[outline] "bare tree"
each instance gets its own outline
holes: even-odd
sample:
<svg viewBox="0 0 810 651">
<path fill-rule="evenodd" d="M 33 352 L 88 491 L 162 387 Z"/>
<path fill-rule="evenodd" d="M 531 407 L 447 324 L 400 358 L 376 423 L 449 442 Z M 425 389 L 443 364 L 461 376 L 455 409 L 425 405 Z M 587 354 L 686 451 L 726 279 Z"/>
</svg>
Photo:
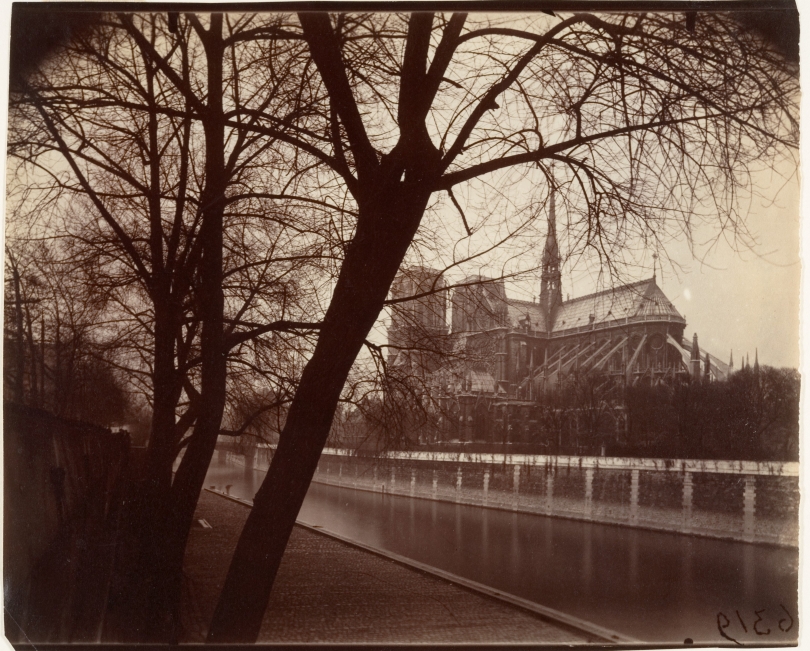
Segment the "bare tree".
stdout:
<svg viewBox="0 0 810 651">
<path fill-rule="evenodd" d="M 290 38 L 304 38 L 321 79 L 313 80 L 323 101 L 321 122 L 287 132 L 287 142 L 331 170 L 358 208 L 354 231 L 312 356 L 304 370 L 274 458 L 239 541 L 209 634 L 210 642 L 255 641 L 282 554 L 326 440 L 345 381 L 434 196 L 441 191 L 458 196 L 459 187 L 486 188 L 486 181 L 508 182 L 510 170 L 541 186 L 552 181 L 565 187 L 564 197 L 580 206 L 581 217 L 572 226 L 572 234 L 610 266 L 626 260 L 634 236 L 657 242 L 674 229 L 690 231 L 694 221 L 710 213 L 722 229 L 742 228 L 735 201 L 754 161 L 771 162 L 796 142 L 796 78 L 789 65 L 727 15 L 703 14 L 687 29 L 682 16 L 660 15 L 539 17 L 523 21 L 431 15 L 328 15 L 305 13 Z M 564 181 L 549 171 L 552 161 L 565 171 Z"/>
<path fill-rule="evenodd" d="M 154 337 L 153 356 L 145 359 L 155 412 L 150 449 L 154 482 L 164 496 L 146 557 L 156 553 L 152 626 L 159 638 L 175 626 L 180 560 L 192 513 L 225 408 L 229 351 L 239 352 L 237 365 L 271 381 L 289 377 L 295 386 L 274 458 L 239 542 L 209 634 L 210 641 L 255 641 L 283 552 L 356 359 L 386 301 L 395 274 L 426 233 L 458 228 L 461 242 L 476 232 L 497 241 L 512 232 L 509 218 L 554 189 L 568 207 L 567 235 L 573 251 L 590 252 L 611 271 L 633 262 L 636 240 L 657 249 L 673 234 L 690 233 L 699 221 L 745 239 L 737 194 L 751 186 L 751 166 L 771 164 L 796 144 L 796 77 L 791 65 L 728 15 L 702 13 L 693 21 L 664 14 L 470 17 L 463 15 L 307 15 L 182 17 L 174 30 L 157 17 L 119 16 L 106 19 L 104 46 L 82 52 L 100 71 L 87 77 L 81 65 L 55 68 L 22 83 L 22 145 L 11 150 L 52 176 L 59 190 L 87 196 L 107 235 L 104 259 L 120 266 L 127 314 Z M 273 230 L 229 238 L 222 229 L 247 214 L 261 222 L 286 200 L 308 209 L 313 221 L 275 220 L 301 234 L 316 279 L 337 275 L 335 287 L 303 291 L 308 300 L 288 310 L 284 292 L 274 293 L 262 275 L 262 259 L 237 261 L 253 243 L 274 238 Z M 272 372 L 265 363 L 287 333 L 295 334 L 293 358 L 308 360 L 299 373 Z M 100 132 L 92 112 L 115 108 L 117 118 L 104 124 L 109 150 L 87 134 Z M 181 446 L 188 448 L 173 482 L 171 464 Z M 68 163 L 67 173 L 49 164 L 55 154 Z M 130 53 L 126 64 L 109 57 L 116 52 Z M 113 83 L 94 83 L 104 74 L 118 75 Z M 265 335 L 279 335 L 264 346 L 252 346 Z M 226 264 L 238 270 L 231 287 Z M 82 79 L 60 82 L 78 69 Z M 241 374 L 246 390 L 256 380 Z M 158 586 L 159 571 L 171 578 Z"/>
<path fill-rule="evenodd" d="M 249 53 L 236 53 L 233 47 L 251 27 L 251 19 L 232 21 L 217 13 L 205 24 L 192 14 L 173 32 L 162 15 L 109 17 L 70 44 L 42 69 L 16 81 L 12 154 L 18 159 L 15 199 L 21 212 L 43 215 L 35 229 L 25 226 L 13 236 L 23 239 L 56 238 L 74 265 L 93 274 L 94 289 L 112 303 L 106 314 L 110 339 L 131 354 L 122 364 L 150 399 L 152 410 L 142 522 L 133 523 L 141 542 L 141 557 L 131 572 L 132 582 L 146 581 L 148 636 L 154 639 L 177 639 L 183 550 L 203 481 L 218 436 L 228 396 L 228 368 L 247 369 L 265 381 L 290 383 L 297 370 L 285 362 L 308 350 L 307 338 L 299 335 L 319 326 L 303 319 L 318 298 L 318 285 L 331 251 L 315 227 L 329 203 L 301 209 L 302 198 L 295 196 L 297 166 L 273 150 L 276 140 L 250 130 L 251 114 L 293 106 L 292 115 L 306 104 L 285 66 L 287 42 L 261 42 Z M 142 625 L 134 614 L 130 623 L 135 636 Z M 173 474 L 175 459 L 184 450 L 182 460 Z M 280 191 L 270 193 L 274 175 Z M 258 71 L 269 58 L 275 65 Z M 291 347 L 285 332 L 297 340 Z"/>
<path fill-rule="evenodd" d="M 55 258 L 51 247 L 42 242 L 26 244 L 17 241 L 8 243 L 6 248 L 7 280 L 6 327 L 5 338 L 9 362 L 4 370 L 12 401 L 48 410 L 59 416 L 87 421 L 106 426 L 124 423 L 128 403 L 121 376 L 116 370 L 115 352 L 104 345 L 97 333 L 105 327 L 102 318 L 107 298 L 90 290 L 81 273 L 67 262 Z"/>
</svg>

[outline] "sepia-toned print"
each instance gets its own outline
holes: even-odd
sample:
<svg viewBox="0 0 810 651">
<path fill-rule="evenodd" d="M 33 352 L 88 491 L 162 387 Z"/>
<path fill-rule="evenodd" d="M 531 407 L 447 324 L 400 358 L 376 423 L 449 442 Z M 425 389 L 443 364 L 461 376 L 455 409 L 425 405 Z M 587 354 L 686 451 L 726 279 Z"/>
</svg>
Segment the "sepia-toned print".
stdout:
<svg viewBox="0 0 810 651">
<path fill-rule="evenodd" d="M 334 6 L 193 5 L 22 3 L 12 8 L 6 160 L 4 386 L 4 635 L 15 648 L 54 644 L 106 645 L 191 644 L 646 646 L 796 646 L 799 638 L 799 25 L 795 3 L 741 1 L 733 5 L 579 2 L 524 5 L 454 4 Z"/>
</svg>

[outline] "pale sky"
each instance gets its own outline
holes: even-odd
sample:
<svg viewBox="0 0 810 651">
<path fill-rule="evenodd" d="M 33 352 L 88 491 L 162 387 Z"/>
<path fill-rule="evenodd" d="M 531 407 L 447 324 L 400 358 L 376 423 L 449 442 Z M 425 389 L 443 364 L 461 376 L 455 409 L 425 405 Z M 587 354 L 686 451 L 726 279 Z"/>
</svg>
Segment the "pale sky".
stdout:
<svg viewBox="0 0 810 651">
<path fill-rule="evenodd" d="M 725 361 L 733 349 L 735 365 L 738 369 L 743 356 L 748 352 L 753 363 L 754 351 L 758 349 L 760 362 L 775 366 L 799 366 L 799 323 L 801 266 L 799 255 L 799 180 L 794 177 L 777 192 L 783 181 L 773 182 L 774 203 L 760 202 L 752 205 L 748 215 L 748 226 L 759 241 L 757 249 L 760 257 L 751 252 L 735 253 L 727 246 L 719 246 L 705 259 L 706 265 L 693 259 L 684 244 L 670 246 L 668 253 L 685 268 L 677 274 L 671 269 L 658 270 L 658 281 L 665 293 L 687 320 L 686 337 L 697 331 L 701 346 Z M 564 268 L 563 292 L 573 298 L 597 289 L 596 280 L 587 269 Z M 510 291 L 510 295 L 525 298 L 539 291 L 539 277 L 534 288 L 527 286 Z M 7 86 L 7 49 L 0 50 L 0 70 L 5 78 L 4 91 Z M 384 342 L 385 323 L 382 318 L 370 339 Z M 8 25 L 10 7 L 6 6 L 0 16 L 2 28 Z M 635 280 L 650 276 L 641 272 Z M 5 114 L 6 108 L 3 102 L 0 112 Z"/>
<path fill-rule="evenodd" d="M 726 362 L 732 349 L 736 369 L 747 352 L 752 365 L 757 351 L 760 363 L 778 367 L 799 367 L 800 297 L 801 264 L 799 254 L 799 180 L 792 165 L 782 164 L 778 174 L 763 172 L 755 175 L 759 196 L 742 203 L 741 212 L 755 244 L 753 249 L 734 250 L 729 242 L 721 241 L 711 247 L 704 246 L 693 253 L 683 240 L 670 243 L 665 249 L 675 266 L 658 261 L 657 283 L 688 322 L 685 335 L 689 340 L 697 331 L 701 347 Z M 562 289 L 565 300 L 614 286 L 600 276 L 598 266 L 578 260 L 563 265 Z M 533 280 L 506 284 L 509 297 L 530 300 L 539 293 L 539 270 Z M 498 277 L 497 264 L 482 264 L 480 268 L 464 267 L 449 274 L 448 280 L 456 281 L 473 272 Z M 649 278 L 652 274 L 651 250 L 645 259 L 649 270 L 627 271 L 622 280 L 628 282 Z M 383 313 L 370 338 L 377 343 L 384 343 L 388 315 Z M 539 259 L 545 238 L 545 219 L 538 227 L 535 252 L 523 255 Z M 441 220 L 451 224 L 460 221 L 453 209 L 444 208 Z M 708 239 L 708 230 L 697 229 L 693 239 L 697 242 Z M 563 217 L 558 214 L 558 231 L 562 230 Z M 429 265 L 441 269 L 444 265 L 426 260 Z"/>
<path fill-rule="evenodd" d="M 684 268 L 676 270 L 665 267 L 657 273 L 658 284 L 687 321 L 685 336 L 691 340 L 692 332 L 698 332 L 700 346 L 726 362 L 733 349 L 735 368 L 739 368 L 743 356 L 748 353 L 752 365 L 757 348 L 760 363 L 778 367 L 799 367 L 801 267 L 799 245 L 800 214 L 799 205 L 799 181 L 795 175 L 789 181 L 769 175 L 760 178 L 759 183 L 772 198 L 753 200 L 747 212 L 746 222 L 757 243 L 755 249 L 734 252 L 729 244 L 722 243 L 708 251 L 702 261 L 694 257 L 683 241 L 668 246 L 669 255 Z M 575 275 L 574 289 L 563 277 L 563 293 L 571 292 L 572 298 L 593 291 L 593 282 L 586 271 Z M 639 280 L 652 274 L 639 274 Z"/>
<path fill-rule="evenodd" d="M 675 306 L 687 319 L 687 338 L 697 331 L 701 346 L 726 361 L 732 348 L 734 352 L 735 368 L 739 368 L 743 354 L 748 353 L 753 365 L 755 349 L 758 349 L 760 363 L 776 366 L 799 367 L 799 322 L 801 266 L 799 255 L 799 227 L 798 182 L 782 192 L 774 205 L 753 207 L 748 218 L 749 226 L 759 241 L 760 258 L 752 251 L 734 252 L 726 245 L 708 257 L 704 266 L 697 260 L 688 263 L 688 272 L 678 277 L 671 273 L 665 274 L 660 285 Z M 678 250 L 678 257 L 688 262 L 688 251 Z"/>
</svg>

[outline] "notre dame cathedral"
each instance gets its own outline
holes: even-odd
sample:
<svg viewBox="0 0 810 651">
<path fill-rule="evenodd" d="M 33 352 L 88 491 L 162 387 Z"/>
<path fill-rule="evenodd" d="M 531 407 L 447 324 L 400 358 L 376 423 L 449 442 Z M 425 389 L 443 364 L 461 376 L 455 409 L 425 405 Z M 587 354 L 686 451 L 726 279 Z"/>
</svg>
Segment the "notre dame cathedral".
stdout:
<svg viewBox="0 0 810 651">
<path fill-rule="evenodd" d="M 728 378 L 732 367 L 699 347 L 696 333 L 691 342 L 684 338 L 686 322 L 656 283 L 656 277 L 564 301 L 561 286 L 561 259 L 556 233 L 554 202 L 552 198 L 542 262 L 541 289 L 538 301 L 509 299 L 503 281 L 474 275 L 457 284 L 452 293 L 450 327 L 447 318 L 448 289 L 439 272 L 423 267 L 405 269 L 392 285 L 392 317 L 388 331 L 388 364 L 391 369 L 418 379 L 442 409 L 432 440 L 519 442 L 532 440 L 540 426 L 538 411 L 549 396 L 573 380 L 587 378 L 591 392 L 598 390 L 599 400 L 619 402 L 623 387 L 690 379 L 713 380 Z M 621 408 L 612 411 L 616 429 L 621 428 Z"/>
</svg>

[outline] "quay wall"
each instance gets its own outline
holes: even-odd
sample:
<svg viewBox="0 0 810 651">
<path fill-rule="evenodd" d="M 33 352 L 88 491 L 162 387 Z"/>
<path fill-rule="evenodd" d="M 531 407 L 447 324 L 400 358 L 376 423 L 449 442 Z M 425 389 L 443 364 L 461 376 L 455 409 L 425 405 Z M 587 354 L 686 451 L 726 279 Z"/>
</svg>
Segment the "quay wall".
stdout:
<svg viewBox="0 0 810 651">
<path fill-rule="evenodd" d="M 529 513 L 750 542 L 798 546 L 799 463 L 652 459 L 455 453 L 392 452 L 379 456 L 359 456 L 348 450 L 324 449 L 313 481 L 321 483 L 392 494 Z M 228 454 L 259 469 L 266 469 L 273 450 L 261 449 L 251 458 Z"/>
<path fill-rule="evenodd" d="M 59 418 L 43 411 L 6 402 L 3 407 L 4 505 L 3 551 L 6 616 L 6 635 L 20 641 L 25 640 L 22 630 L 31 635 L 45 627 L 72 626 L 67 616 L 58 622 L 48 621 L 44 614 L 53 605 L 52 599 L 43 601 L 41 595 L 64 590 L 69 581 L 64 576 L 75 577 L 79 570 L 67 554 L 68 543 L 73 537 L 88 550 L 113 517 L 121 498 L 130 449 L 129 435 L 124 432 L 113 432 L 101 427 Z M 60 559 L 59 563 L 43 561 L 51 556 Z M 64 605 L 70 597 L 63 592 L 60 597 Z"/>
</svg>

